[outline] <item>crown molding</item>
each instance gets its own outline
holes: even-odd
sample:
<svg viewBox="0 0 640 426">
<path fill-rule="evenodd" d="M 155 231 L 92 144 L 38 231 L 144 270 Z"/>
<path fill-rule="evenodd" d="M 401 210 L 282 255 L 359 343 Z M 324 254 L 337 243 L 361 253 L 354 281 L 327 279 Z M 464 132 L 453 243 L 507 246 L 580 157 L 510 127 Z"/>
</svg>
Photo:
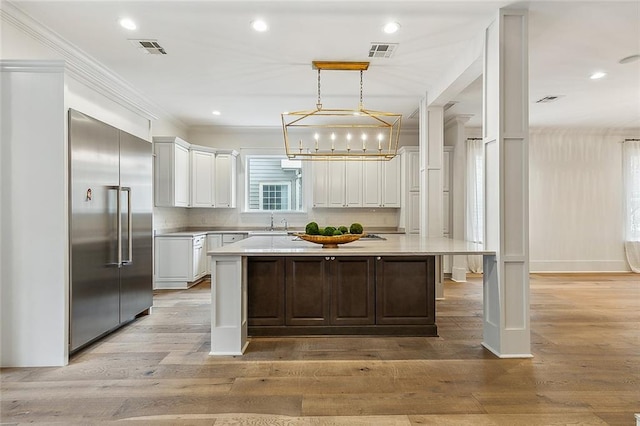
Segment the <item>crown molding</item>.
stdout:
<svg viewBox="0 0 640 426">
<path fill-rule="evenodd" d="M 129 83 L 102 64 L 51 30 L 35 20 L 9 1 L 0 1 L 0 20 L 15 27 L 59 55 L 64 62 L 67 75 L 90 87 L 100 94 L 126 108 L 149 119 L 156 120 L 162 118 L 184 127 L 184 123 L 164 111 L 156 104 L 147 98 Z"/>
</svg>

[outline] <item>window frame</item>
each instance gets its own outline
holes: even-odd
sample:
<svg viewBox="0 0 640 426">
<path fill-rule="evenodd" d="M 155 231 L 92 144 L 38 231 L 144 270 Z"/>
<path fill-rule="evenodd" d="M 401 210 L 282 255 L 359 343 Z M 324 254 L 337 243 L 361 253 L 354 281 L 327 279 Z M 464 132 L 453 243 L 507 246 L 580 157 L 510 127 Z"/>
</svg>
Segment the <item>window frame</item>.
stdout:
<svg viewBox="0 0 640 426">
<path fill-rule="evenodd" d="M 257 215 L 263 215 L 271 210 L 254 209 L 250 208 L 251 168 L 251 160 L 257 158 L 266 158 L 282 160 L 289 159 L 286 155 L 282 154 L 280 150 L 265 148 L 253 148 L 251 149 L 241 149 L 241 158 L 243 166 L 243 177 L 244 185 L 242 186 L 244 193 L 242 197 L 243 201 L 242 214 Z M 291 181 L 289 196 L 290 197 L 289 210 L 280 210 L 277 212 L 288 215 L 306 215 L 308 212 L 308 202 L 311 197 L 310 192 L 311 188 L 309 178 L 304 176 L 309 176 L 310 170 L 308 164 L 302 160 L 300 170 L 299 201 L 294 203 L 293 192 L 298 190 L 296 185 Z M 281 182 L 281 180 L 272 180 L 263 182 L 267 183 L 276 182 Z M 299 205 L 301 209 L 295 210 L 290 208 Z"/>
</svg>

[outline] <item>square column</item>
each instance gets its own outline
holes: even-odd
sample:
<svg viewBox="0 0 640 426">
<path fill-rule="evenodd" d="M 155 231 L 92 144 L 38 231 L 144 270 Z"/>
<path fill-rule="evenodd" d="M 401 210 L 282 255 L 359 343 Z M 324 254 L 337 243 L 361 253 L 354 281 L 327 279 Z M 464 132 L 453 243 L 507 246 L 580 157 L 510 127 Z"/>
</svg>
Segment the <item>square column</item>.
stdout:
<svg viewBox="0 0 640 426">
<path fill-rule="evenodd" d="M 484 312 L 483 345 L 499 357 L 512 358 L 531 357 L 530 342 L 528 200 L 528 59 L 527 11 L 500 9 L 496 19 L 485 31 L 483 102 L 483 135 L 485 154 L 485 247 L 496 252 L 496 256 L 484 256 Z"/>
<path fill-rule="evenodd" d="M 248 344 L 247 279 L 247 257 L 233 256 L 217 256 L 213 255 L 210 259 L 211 275 L 211 355 L 242 355 Z"/>
<path fill-rule="evenodd" d="M 443 237 L 443 157 L 444 135 L 444 107 L 426 107 L 426 101 L 420 103 L 420 113 L 426 120 L 425 125 L 419 126 L 422 130 L 420 141 L 421 203 L 420 235 L 432 238 Z M 442 272 L 442 256 L 437 256 L 436 267 L 439 272 L 436 275 L 436 299 L 444 299 Z"/>
</svg>

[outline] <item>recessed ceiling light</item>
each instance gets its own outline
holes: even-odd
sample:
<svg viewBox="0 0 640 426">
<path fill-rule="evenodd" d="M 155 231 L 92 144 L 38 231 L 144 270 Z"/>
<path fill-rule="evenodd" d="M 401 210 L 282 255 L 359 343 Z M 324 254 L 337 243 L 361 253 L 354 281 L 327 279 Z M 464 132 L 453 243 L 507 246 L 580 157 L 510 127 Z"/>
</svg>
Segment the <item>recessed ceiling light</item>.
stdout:
<svg viewBox="0 0 640 426">
<path fill-rule="evenodd" d="M 120 20 L 119 23 L 122 27 L 128 30 L 133 30 L 137 29 L 137 25 L 136 24 L 132 19 L 128 18 L 124 18 Z"/>
<path fill-rule="evenodd" d="M 383 31 L 388 34 L 392 34 L 398 31 L 400 27 L 400 24 L 396 22 L 389 22 L 383 27 Z"/>
<path fill-rule="evenodd" d="M 262 20 L 258 19 L 251 22 L 251 25 L 254 30 L 260 32 L 264 32 L 268 30 L 268 26 L 266 22 Z"/>
<path fill-rule="evenodd" d="M 212 114 L 216 116 L 222 115 L 221 114 L 221 112 L 217 110 L 213 110 L 215 111 L 212 111 Z"/>
<path fill-rule="evenodd" d="M 606 74 L 605 72 L 597 71 L 599 72 L 594 72 L 590 77 L 590 79 L 595 80 L 600 79 L 606 76 Z"/>
</svg>

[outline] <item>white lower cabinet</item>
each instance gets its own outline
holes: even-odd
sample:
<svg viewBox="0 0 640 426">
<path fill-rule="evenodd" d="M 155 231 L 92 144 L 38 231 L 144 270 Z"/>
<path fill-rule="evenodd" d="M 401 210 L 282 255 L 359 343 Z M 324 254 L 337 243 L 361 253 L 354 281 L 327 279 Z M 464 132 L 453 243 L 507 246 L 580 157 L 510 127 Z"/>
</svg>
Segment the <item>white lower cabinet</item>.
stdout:
<svg viewBox="0 0 640 426">
<path fill-rule="evenodd" d="M 206 239 L 204 234 L 191 236 L 155 236 L 155 264 L 154 273 L 156 289 L 185 289 L 194 284 L 206 275 L 207 271 Z"/>
</svg>

